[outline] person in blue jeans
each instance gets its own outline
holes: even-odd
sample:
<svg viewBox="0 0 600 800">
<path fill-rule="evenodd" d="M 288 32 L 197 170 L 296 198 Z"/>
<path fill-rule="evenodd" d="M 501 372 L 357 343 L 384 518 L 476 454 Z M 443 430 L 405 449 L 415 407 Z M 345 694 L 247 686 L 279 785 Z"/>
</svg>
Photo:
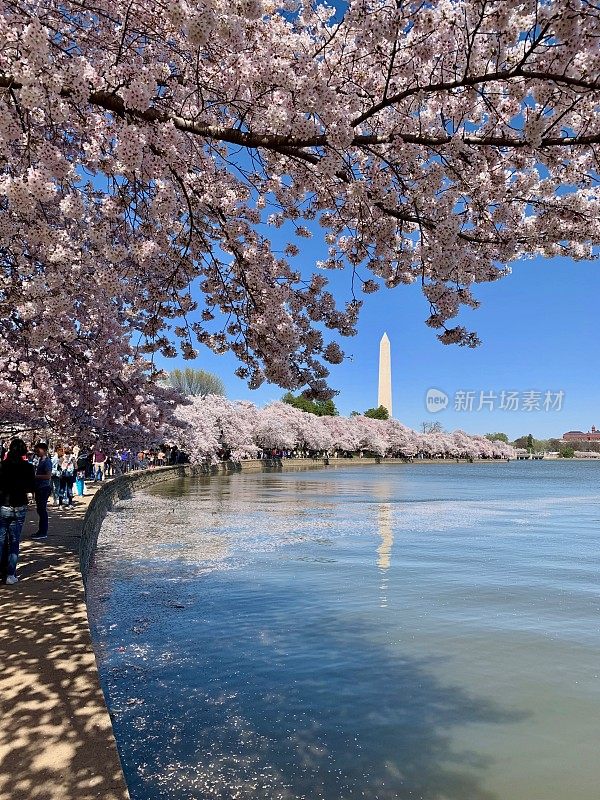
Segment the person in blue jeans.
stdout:
<svg viewBox="0 0 600 800">
<path fill-rule="evenodd" d="M 27 511 L 27 506 L 29 501 L 28 494 L 34 494 L 36 489 L 34 467 L 26 460 L 27 452 L 26 446 L 22 439 L 12 439 L 6 458 L 0 464 L 0 556 L 4 550 L 5 543 L 8 539 L 8 558 L 6 582 L 9 586 L 18 582 L 16 571 L 19 553 L 21 532 Z"/>
<path fill-rule="evenodd" d="M 53 499 L 53 506 L 61 505 L 60 487 L 62 467 L 61 465 L 63 454 L 62 448 L 57 448 L 51 459 L 52 465 L 51 487 Z"/>
<path fill-rule="evenodd" d="M 48 444 L 40 442 L 35 446 L 34 451 L 38 458 L 38 462 L 35 474 L 35 492 L 36 508 L 39 519 L 39 524 L 38 531 L 32 537 L 33 540 L 45 540 L 48 536 L 48 515 L 47 508 L 48 500 L 52 490 L 51 486 L 52 474 L 52 460 L 48 456 Z"/>
<path fill-rule="evenodd" d="M 75 457 L 69 449 L 66 449 L 61 463 L 62 469 L 60 481 L 60 498 L 64 507 L 71 507 L 73 504 L 73 487 L 75 480 Z"/>
</svg>

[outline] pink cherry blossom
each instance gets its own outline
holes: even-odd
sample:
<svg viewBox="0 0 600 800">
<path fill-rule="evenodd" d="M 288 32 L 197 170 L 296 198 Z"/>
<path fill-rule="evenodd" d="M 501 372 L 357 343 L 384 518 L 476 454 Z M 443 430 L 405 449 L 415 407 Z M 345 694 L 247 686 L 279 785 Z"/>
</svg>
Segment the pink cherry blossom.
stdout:
<svg viewBox="0 0 600 800">
<path fill-rule="evenodd" d="M 174 356 L 195 359 L 199 343 L 239 358 L 238 374 L 254 388 L 266 380 L 287 388 L 308 387 L 314 395 L 328 396 L 328 367 L 344 358 L 338 338 L 354 335 L 364 292 L 420 281 L 429 311 L 427 322 L 445 343 L 475 346 L 478 337 L 455 321 L 463 306 L 477 307 L 473 285 L 502 278 L 515 258 L 534 255 L 585 258 L 597 253 L 600 231 L 598 170 L 600 75 L 600 8 L 583 0 L 442 0 L 424 5 L 383 0 L 352 0 L 341 15 L 326 5 L 272 0 L 153 0 L 41 1 L 35 4 L 0 0 L 0 255 L 1 422 L 24 415 L 74 427 L 149 429 L 172 408 L 172 398 L 150 384 L 157 378 L 152 355 Z M 348 291 L 335 300 L 326 283 L 328 270 L 346 271 Z M 361 421 L 355 433 L 378 452 L 384 445 Z M 314 271 L 304 249 L 309 236 L 322 246 Z M 17 369 L 22 360 L 31 365 L 31 375 Z"/>
<path fill-rule="evenodd" d="M 491 442 L 484 437 L 472 436 L 460 431 L 450 434 L 419 434 L 394 419 L 383 421 L 362 416 L 346 417 L 321 417 L 302 411 L 282 402 L 272 403 L 260 409 L 249 402 L 232 401 L 222 396 L 209 395 L 190 399 L 187 403 L 177 407 L 175 415 L 178 425 L 164 430 L 165 439 L 175 439 L 179 446 L 187 452 L 194 463 L 214 462 L 224 458 L 224 452 L 234 461 L 257 456 L 275 450 L 304 455 L 310 453 L 323 456 L 359 452 L 369 456 L 410 458 L 420 455 L 431 458 L 448 457 L 473 458 L 514 458 L 514 448 L 502 442 Z"/>
</svg>

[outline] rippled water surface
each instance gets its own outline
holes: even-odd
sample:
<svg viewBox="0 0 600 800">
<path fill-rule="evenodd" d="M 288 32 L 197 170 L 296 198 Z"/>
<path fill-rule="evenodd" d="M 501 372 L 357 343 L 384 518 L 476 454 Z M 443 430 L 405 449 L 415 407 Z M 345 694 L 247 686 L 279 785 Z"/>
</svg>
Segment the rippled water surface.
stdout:
<svg viewBox="0 0 600 800">
<path fill-rule="evenodd" d="M 352 467 L 175 481 L 121 503 L 105 520 L 88 588 L 90 613 L 103 684 L 133 800 L 220 798 L 262 798 L 270 800 L 390 800 L 597 800 L 600 796 L 600 617 L 599 613 L 600 463 L 515 462 L 508 464 Z"/>
</svg>

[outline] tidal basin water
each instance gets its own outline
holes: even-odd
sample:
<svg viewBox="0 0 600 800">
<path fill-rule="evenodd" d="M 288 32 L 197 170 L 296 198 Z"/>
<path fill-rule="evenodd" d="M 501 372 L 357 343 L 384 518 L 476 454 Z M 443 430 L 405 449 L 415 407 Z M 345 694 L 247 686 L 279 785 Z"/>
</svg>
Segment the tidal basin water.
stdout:
<svg viewBox="0 0 600 800">
<path fill-rule="evenodd" d="M 106 519 L 88 586 L 90 614 L 101 674 L 132 799 L 259 798 L 266 800 L 392 800 L 596 800 L 600 795 L 600 463 L 514 462 L 466 465 L 352 467 L 173 481 L 121 503 Z"/>
</svg>

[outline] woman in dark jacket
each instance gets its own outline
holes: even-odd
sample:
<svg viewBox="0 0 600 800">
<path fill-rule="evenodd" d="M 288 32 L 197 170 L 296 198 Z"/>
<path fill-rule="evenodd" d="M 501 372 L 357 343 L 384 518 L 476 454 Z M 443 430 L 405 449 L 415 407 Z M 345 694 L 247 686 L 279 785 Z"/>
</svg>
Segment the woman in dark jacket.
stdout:
<svg viewBox="0 0 600 800">
<path fill-rule="evenodd" d="M 26 460 L 27 450 L 25 443 L 20 439 L 12 439 L 6 458 L 0 464 L 0 554 L 3 553 L 5 542 L 8 538 L 8 566 L 6 584 L 13 584 L 17 582 L 16 569 L 19 553 L 20 537 L 27 510 L 29 500 L 28 495 L 35 493 L 35 468 Z"/>
</svg>

